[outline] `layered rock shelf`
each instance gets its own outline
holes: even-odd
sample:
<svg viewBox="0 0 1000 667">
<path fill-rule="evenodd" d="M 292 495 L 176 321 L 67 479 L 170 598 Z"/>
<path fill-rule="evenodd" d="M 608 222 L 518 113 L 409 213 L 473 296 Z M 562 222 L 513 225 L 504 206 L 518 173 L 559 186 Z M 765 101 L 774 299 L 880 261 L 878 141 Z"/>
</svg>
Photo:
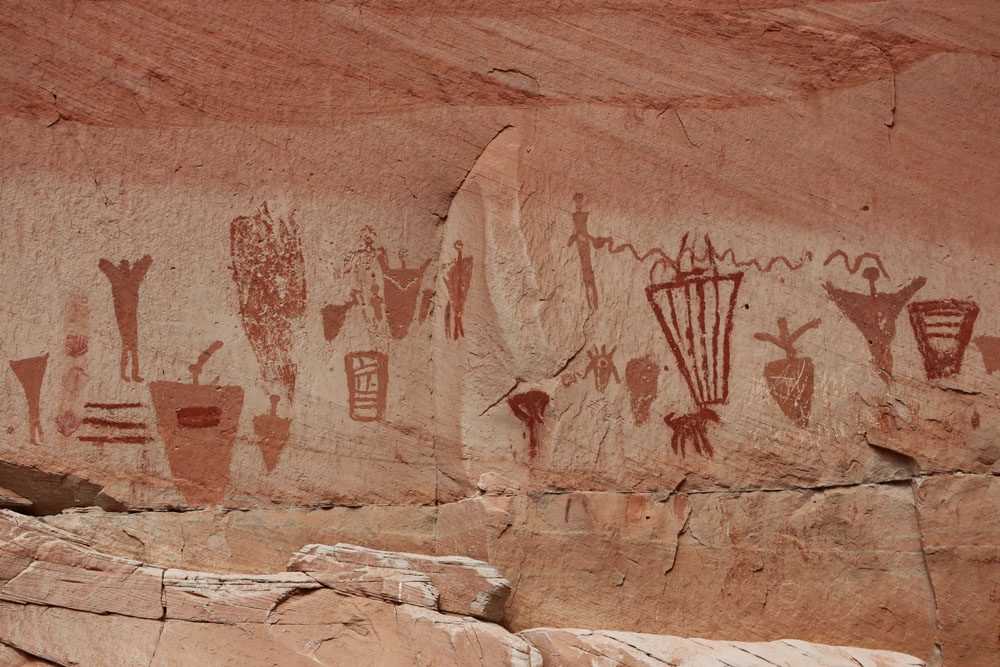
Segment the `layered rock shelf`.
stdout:
<svg viewBox="0 0 1000 667">
<path fill-rule="evenodd" d="M 925 662 L 897 653 L 792 642 L 726 643 L 630 633 L 544 628 L 513 634 L 497 624 L 511 586 L 491 564 L 464 557 L 432 557 L 409 553 L 380 551 L 349 544 L 307 545 L 291 556 L 288 571 L 268 574 L 224 574 L 155 567 L 124 557 L 105 554 L 77 536 L 7 510 L 0 510 L 0 664 L 14 666 L 33 664 L 112 666 L 155 665 L 441 665 L 497 667 L 540 667 L 544 665 L 799 665 L 895 667 L 922 667 Z"/>
</svg>

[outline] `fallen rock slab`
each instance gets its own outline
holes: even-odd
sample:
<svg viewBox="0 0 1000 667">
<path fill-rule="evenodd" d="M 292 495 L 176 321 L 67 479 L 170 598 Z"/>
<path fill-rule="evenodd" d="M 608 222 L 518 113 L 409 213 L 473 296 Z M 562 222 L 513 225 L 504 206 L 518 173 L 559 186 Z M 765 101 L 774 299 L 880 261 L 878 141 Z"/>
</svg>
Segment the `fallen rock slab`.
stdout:
<svg viewBox="0 0 1000 667">
<path fill-rule="evenodd" d="M 925 665 L 924 661 L 901 653 L 845 647 L 839 647 L 788 640 L 758 643 L 717 641 L 638 633 L 569 629 L 538 628 L 521 632 L 521 636 L 538 649 L 546 664 L 593 667 L 667 667 L 920 667 Z"/>
<path fill-rule="evenodd" d="M 485 562 L 469 558 L 453 556 L 437 557 L 406 553 L 381 551 L 350 544 L 338 544 L 333 547 L 313 544 L 305 547 L 294 555 L 288 565 L 289 570 L 306 572 L 333 587 L 350 578 L 360 581 L 371 581 L 372 588 L 378 588 L 382 581 L 399 582 L 412 591 L 406 596 L 411 598 L 423 577 L 412 578 L 415 573 L 425 575 L 438 594 L 437 607 L 440 611 L 466 615 L 490 621 L 499 621 L 502 617 L 504 605 L 510 592 L 510 584 L 495 567 Z M 436 605 L 424 603 L 420 606 L 431 607 Z"/>
<path fill-rule="evenodd" d="M 91 548 L 71 535 L 8 510 L 0 511 L 0 600 L 74 609 L 99 613 L 113 613 L 142 618 L 157 619 L 163 616 L 161 596 L 163 571 L 133 560 L 105 554 Z"/>
</svg>

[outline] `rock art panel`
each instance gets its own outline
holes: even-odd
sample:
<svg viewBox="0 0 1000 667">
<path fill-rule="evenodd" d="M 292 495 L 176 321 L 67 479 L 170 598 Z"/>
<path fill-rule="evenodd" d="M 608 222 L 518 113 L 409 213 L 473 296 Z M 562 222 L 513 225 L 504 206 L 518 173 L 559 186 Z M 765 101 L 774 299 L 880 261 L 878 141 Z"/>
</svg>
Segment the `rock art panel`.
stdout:
<svg viewBox="0 0 1000 667">
<path fill-rule="evenodd" d="M 433 258 L 428 258 L 416 267 L 407 266 L 408 249 L 404 248 L 397 251 L 398 266 L 392 267 L 386 247 L 378 244 L 378 233 L 369 225 L 362 229 L 360 245 L 343 253 L 342 268 L 334 270 L 333 275 L 348 282 L 351 288 L 349 297 L 344 302 L 327 304 L 322 310 L 324 337 L 331 342 L 337 339 L 352 312 L 360 313 L 365 320 L 368 333 L 373 342 L 386 336 L 399 342 L 407 337 L 414 322 L 421 324 L 427 319 L 434 294 L 433 289 L 423 288 L 427 269 Z"/>
<path fill-rule="evenodd" d="M 971 339 L 975 322 L 979 312 L 979 307 L 971 301 L 949 300 L 922 301 L 910 303 L 907 307 L 909 318 L 928 379 L 932 380 L 957 375 L 960 371 L 965 351 Z"/>
<path fill-rule="evenodd" d="M 111 287 L 115 315 L 122 343 L 120 358 L 120 376 L 123 381 L 143 382 L 139 368 L 138 339 L 138 319 L 139 289 L 152 263 L 152 259 L 148 254 L 132 263 L 123 258 L 116 266 L 109 260 L 102 258 L 99 262 L 99 269 L 106 275 Z M 126 369 L 131 362 L 131 375 L 127 374 Z"/>
<path fill-rule="evenodd" d="M 240 313 L 245 332 L 258 361 L 265 381 L 279 385 L 290 402 L 294 398 L 296 379 L 296 365 L 291 356 L 293 325 L 304 314 L 307 294 L 301 236 L 294 214 L 285 219 L 272 217 L 265 201 L 255 214 L 234 219 L 230 226 L 230 245 L 232 275 L 237 287 Z"/>
<path fill-rule="evenodd" d="M 233 385 L 199 384 L 200 376 L 211 355 L 223 346 L 221 341 L 214 341 L 189 368 L 191 376 L 191 383 L 157 381 L 149 384 L 152 402 L 157 418 L 159 431 L 176 484 L 191 504 L 218 503 L 222 501 L 228 481 L 231 452 L 236 436 L 243 404 L 243 388 Z"/>
</svg>

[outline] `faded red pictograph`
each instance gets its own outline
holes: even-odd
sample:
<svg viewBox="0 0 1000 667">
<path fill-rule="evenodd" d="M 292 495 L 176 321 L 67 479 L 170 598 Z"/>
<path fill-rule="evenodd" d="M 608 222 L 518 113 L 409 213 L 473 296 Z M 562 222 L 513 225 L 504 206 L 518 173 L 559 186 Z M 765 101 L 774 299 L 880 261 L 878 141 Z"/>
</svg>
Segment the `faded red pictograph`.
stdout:
<svg viewBox="0 0 1000 667">
<path fill-rule="evenodd" d="M 567 246 L 576 246 L 578 252 L 581 269 L 581 277 L 584 285 L 586 298 L 590 311 L 594 312 L 598 309 L 599 297 L 591 253 L 591 246 L 595 239 L 590 236 L 587 224 L 589 213 L 583 210 L 584 197 L 583 193 L 575 193 L 573 198 L 575 210 L 572 215 L 574 231 L 568 239 Z"/>
<path fill-rule="evenodd" d="M 199 356 L 198 361 L 190 366 L 191 383 L 157 381 L 150 383 L 149 388 L 160 434 L 164 442 L 168 461 L 178 488 L 190 503 L 217 503 L 222 501 L 229 478 L 229 468 L 232 448 L 236 437 L 243 404 L 243 388 L 233 385 L 199 384 L 200 376 L 211 355 L 223 346 L 221 341 L 216 341 Z"/>
<path fill-rule="evenodd" d="M 593 373 L 594 379 L 594 385 L 596 390 L 603 393 L 612 379 L 619 385 L 621 381 L 614 360 L 617 345 L 610 350 L 603 344 L 599 349 L 596 345 L 586 352 L 590 360 L 581 379 L 585 379 Z"/>
<path fill-rule="evenodd" d="M 444 267 L 446 271 L 445 283 L 449 294 L 449 301 L 445 308 L 444 314 L 446 335 L 450 338 L 457 339 L 464 336 L 463 316 L 466 300 L 470 289 L 473 266 L 473 257 L 463 255 L 464 246 L 462 240 L 456 240 L 453 246 L 457 254 L 455 259 Z"/>
<path fill-rule="evenodd" d="M 400 250 L 397 254 L 400 266 L 396 268 L 390 268 L 385 249 L 380 247 L 377 258 L 383 277 L 383 292 L 385 303 L 385 313 L 391 336 L 397 340 L 405 338 L 415 315 L 417 303 L 424 274 L 431 261 L 430 257 L 417 267 L 409 269 L 406 265 L 407 250 Z"/>
<path fill-rule="evenodd" d="M 63 370 L 59 402 L 58 413 L 54 421 L 58 432 L 66 438 L 77 432 L 83 421 L 77 414 L 80 394 L 89 382 L 89 376 L 87 372 L 87 355 L 89 351 L 89 308 L 87 296 L 79 291 L 71 291 L 67 297 L 63 314 L 65 333 L 63 348 L 64 358 L 61 366 Z"/>
<path fill-rule="evenodd" d="M 47 366 L 49 353 L 42 355 L 23 359 L 10 361 L 10 367 L 21 385 L 25 395 L 27 405 L 29 438 L 32 444 L 42 444 L 44 437 L 40 415 L 40 408 L 41 388 Z"/>
<path fill-rule="evenodd" d="M 62 435 L 66 437 L 72 436 L 82 425 L 82 420 L 73 410 L 66 410 L 57 415 L 54 421 L 57 431 Z"/>
<path fill-rule="evenodd" d="M 893 361 L 891 347 L 896 331 L 896 320 L 906 304 L 926 283 L 926 278 L 918 277 L 897 292 L 889 293 L 877 292 L 876 285 L 881 272 L 878 268 L 870 267 L 865 269 L 862 275 L 869 283 L 869 293 L 856 293 L 837 288 L 827 281 L 824 285 L 829 297 L 859 330 L 866 339 L 873 364 L 886 377 L 892 377 Z"/>
<path fill-rule="evenodd" d="M 907 307 L 910 322 L 928 379 L 937 379 L 957 375 L 960 371 L 965 352 L 971 339 L 979 308 L 974 302 L 952 299 L 945 300 L 922 301 L 910 303 Z"/>
<path fill-rule="evenodd" d="M 534 460 L 537 456 L 540 444 L 540 430 L 550 398 L 543 390 L 532 390 L 510 396 L 507 400 L 508 405 L 512 412 L 527 428 L 527 436 L 529 443 L 529 459 Z"/>
<path fill-rule="evenodd" d="M 988 374 L 992 374 L 1000 369 L 1000 337 L 996 336 L 979 336 L 973 341 L 979 349 L 982 356 L 985 368 Z"/>
<path fill-rule="evenodd" d="M 230 245 L 232 274 L 238 291 L 239 308 L 243 326 L 260 367 L 264 381 L 281 384 L 290 402 L 294 396 L 297 368 L 291 356 L 293 323 L 305 312 L 306 286 L 300 229 L 292 213 L 287 220 L 273 217 L 265 202 L 254 215 L 235 218 L 230 224 Z"/>
<path fill-rule="evenodd" d="M 143 382 L 139 368 L 138 341 L 138 316 L 139 288 L 145 277 L 153 259 L 147 255 L 130 265 L 129 260 L 122 259 L 117 266 L 107 259 L 99 259 L 99 268 L 107 277 L 111 285 L 114 310 L 122 342 L 120 361 L 120 378 L 125 381 Z M 131 361 L 131 376 L 126 371 L 129 361 Z"/>
<path fill-rule="evenodd" d="M 87 402 L 84 406 L 86 416 L 80 422 L 86 428 L 85 432 L 78 436 L 79 441 L 100 445 L 109 444 L 142 444 L 152 441 L 146 431 L 147 426 L 142 413 L 143 404 L 136 402 L 115 403 L 103 402 Z"/>
<path fill-rule="evenodd" d="M 652 404 L 657 398 L 660 367 L 653 359 L 651 355 L 630 359 L 625 366 L 625 386 L 629 397 L 632 414 L 636 425 L 641 426 L 648 421 Z"/>
<path fill-rule="evenodd" d="M 790 333 L 786 317 L 782 317 L 777 320 L 778 334 L 774 335 L 762 332 L 757 333 L 753 336 L 758 340 L 771 343 L 783 350 L 786 354 L 786 358 L 773 360 L 764 365 L 764 376 L 771 394 L 784 414 L 798 426 L 803 428 L 808 427 L 814 389 L 815 368 L 811 358 L 798 356 L 798 351 L 795 344 L 804 333 L 819 326 L 821 322 L 819 318 L 811 320 Z"/>
<path fill-rule="evenodd" d="M 332 342 L 338 337 L 340 332 L 346 321 L 347 316 L 351 309 L 362 304 L 362 302 L 360 290 L 353 290 L 350 298 L 347 302 L 340 304 L 328 304 L 321 309 L 324 337 L 328 342 Z"/>
<path fill-rule="evenodd" d="M 388 357 L 384 353 L 373 351 L 351 352 L 344 357 L 345 371 L 347 378 L 349 415 L 352 420 L 364 422 L 378 421 L 384 417 L 387 404 L 387 394 L 389 374 L 388 365 Z"/>
<path fill-rule="evenodd" d="M 267 470 L 271 471 L 276 467 L 281 453 L 289 438 L 291 420 L 277 416 L 277 407 L 280 400 L 280 395 L 272 394 L 270 398 L 270 413 L 254 416 L 253 421 L 253 427 L 262 456 Z"/>
<path fill-rule="evenodd" d="M 678 271 L 674 280 L 650 285 L 646 288 L 647 297 L 698 410 L 680 416 L 668 415 L 663 419 L 673 431 L 671 443 L 674 452 L 684 455 L 688 444 L 693 445 L 697 453 L 712 456 L 714 451 L 707 437 L 707 422 L 719 422 L 719 417 L 709 406 L 725 404 L 728 400 L 730 364 L 730 342 L 733 325 L 733 318 L 738 292 L 743 276 L 742 272 L 720 274 L 714 260 L 715 254 L 710 241 L 706 238 L 706 256 L 710 264 L 708 268 L 684 272 Z M 683 256 L 687 250 L 687 234 L 682 240 L 679 256 Z"/>
<path fill-rule="evenodd" d="M 89 343 L 86 335 L 75 333 L 71 333 L 66 336 L 64 344 L 64 349 L 65 353 L 68 357 L 75 358 L 81 357 L 87 353 L 89 348 Z"/>
<path fill-rule="evenodd" d="M 344 253 L 342 269 L 333 269 L 334 277 L 350 279 L 352 285 L 350 297 L 345 303 L 327 305 L 322 310 L 325 338 L 329 341 L 336 339 L 352 312 L 362 313 L 371 338 L 380 338 L 388 331 L 389 336 L 398 340 L 407 337 L 414 320 L 424 322 L 430 310 L 434 290 L 421 289 L 430 258 L 415 268 L 406 265 L 407 252 L 404 248 L 397 253 L 399 267 L 391 267 L 385 247 L 377 244 L 377 232 L 367 224 L 362 230 L 361 245 Z"/>
</svg>

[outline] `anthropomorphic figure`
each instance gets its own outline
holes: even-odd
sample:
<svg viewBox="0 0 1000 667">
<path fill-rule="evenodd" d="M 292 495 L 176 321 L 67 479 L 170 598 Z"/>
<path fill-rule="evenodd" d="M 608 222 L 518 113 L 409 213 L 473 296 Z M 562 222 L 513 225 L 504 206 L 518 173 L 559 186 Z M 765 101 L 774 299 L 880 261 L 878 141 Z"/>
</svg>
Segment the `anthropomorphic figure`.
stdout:
<svg viewBox="0 0 1000 667">
<path fill-rule="evenodd" d="M 595 345 L 592 350 L 587 352 L 590 361 L 582 378 L 588 377 L 592 372 L 594 375 L 595 389 L 603 393 L 612 378 L 613 378 L 618 385 L 621 381 L 614 360 L 614 356 L 617 346 L 613 347 L 609 352 L 604 344 L 599 348 Z"/>
<path fill-rule="evenodd" d="M 473 258 L 463 255 L 463 244 L 462 240 L 456 240 L 453 246 L 457 252 L 457 258 L 447 265 L 448 270 L 445 281 L 449 294 L 450 301 L 446 309 L 446 335 L 453 339 L 464 337 L 463 316 L 465 304 L 471 281 L 473 265 Z"/>
<path fill-rule="evenodd" d="M 893 365 L 891 347 L 896 331 L 896 320 L 908 301 L 926 284 L 926 279 L 920 276 L 898 291 L 891 293 L 881 293 L 876 290 L 876 282 L 879 278 L 880 272 L 876 267 L 868 267 L 862 274 L 869 283 L 869 293 L 855 293 L 837 288 L 828 282 L 824 284 L 829 297 L 860 331 L 867 341 L 874 365 L 887 376 L 891 376 Z"/>
<path fill-rule="evenodd" d="M 139 371 L 137 314 L 138 310 L 139 288 L 152 262 L 152 258 L 147 255 L 131 265 L 124 259 L 116 266 L 106 259 L 99 260 L 99 268 L 107 277 L 111 285 L 115 314 L 122 341 L 120 361 L 120 375 L 123 380 L 129 381 L 129 376 L 125 371 L 131 356 L 131 380 L 137 382 L 143 381 Z"/>
<path fill-rule="evenodd" d="M 596 311 L 598 306 L 598 293 L 591 255 L 591 239 L 587 225 L 589 213 L 583 210 L 583 193 L 576 193 L 573 197 L 576 209 L 573 215 L 574 231 L 567 242 L 567 246 L 576 245 L 578 251 L 581 267 L 581 272 L 588 304 L 591 312 Z"/>
<path fill-rule="evenodd" d="M 406 263 L 407 250 L 400 250 L 397 255 L 400 263 L 399 268 L 390 268 L 385 249 L 379 247 L 377 259 L 383 278 L 383 296 L 385 307 L 385 316 L 388 322 L 390 334 L 394 339 L 403 339 L 407 335 L 416 310 L 422 279 L 431 260 L 429 258 L 416 268 L 407 268 Z"/>
</svg>

